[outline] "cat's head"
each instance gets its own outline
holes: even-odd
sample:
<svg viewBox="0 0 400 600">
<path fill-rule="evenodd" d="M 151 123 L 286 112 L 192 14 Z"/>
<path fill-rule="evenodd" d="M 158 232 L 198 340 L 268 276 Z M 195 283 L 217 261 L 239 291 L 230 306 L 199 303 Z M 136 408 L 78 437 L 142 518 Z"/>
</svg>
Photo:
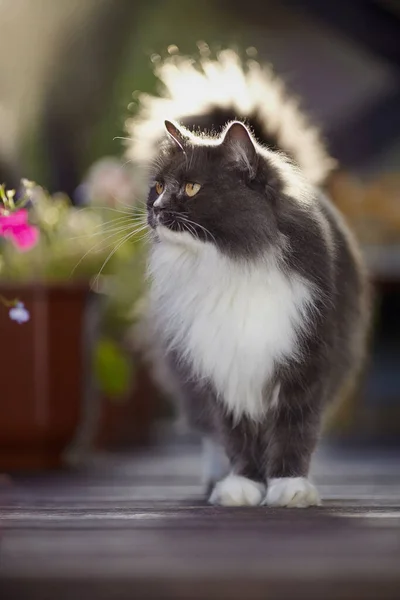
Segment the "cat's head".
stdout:
<svg viewBox="0 0 400 600">
<path fill-rule="evenodd" d="M 196 135 L 166 120 L 167 137 L 161 146 L 159 155 L 153 165 L 151 173 L 151 184 L 148 200 L 148 222 L 159 240 L 169 243 L 187 244 L 215 244 L 220 251 L 235 258 L 248 258 L 258 256 L 279 243 L 279 220 L 284 200 L 293 193 L 299 195 L 301 186 L 298 182 L 295 170 L 284 158 L 259 146 L 243 123 L 236 121 L 229 124 L 220 136 L 210 137 L 200 134 Z"/>
</svg>

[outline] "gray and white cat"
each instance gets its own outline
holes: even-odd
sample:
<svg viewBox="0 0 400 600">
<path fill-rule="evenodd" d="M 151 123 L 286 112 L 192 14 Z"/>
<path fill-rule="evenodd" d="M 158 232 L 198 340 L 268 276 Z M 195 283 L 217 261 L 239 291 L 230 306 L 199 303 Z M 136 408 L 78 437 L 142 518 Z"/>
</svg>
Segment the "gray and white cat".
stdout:
<svg viewBox="0 0 400 600">
<path fill-rule="evenodd" d="M 230 462 L 230 473 L 218 480 L 219 473 L 209 472 L 210 503 L 228 506 L 266 504 L 272 506 L 304 507 L 320 503 L 318 493 L 308 478 L 310 461 L 318 439 L 323 411 L 340 393 L 360 368 L 367 329 L 368 299 L 366 280 L 354 240 L 336 209 L 318 187 L 331 164 L 315 130 L 310 127 L 271 73 L 253 65 L 241 65 L 236 55 L 226 52 L 215 61 L 203 60 L 199 71 L 189 63 L 179 62 L 165 99 L 153 99 L 154 111 L 149 110 L 149 99 L 142 120 L 133 121 L 132 130 L 136 141 L 154 122 L 164 100 L 167 118 L 165 135 L 153 135 L 160 145 L 151 147 L 150 191 L 147 204 L 148 220 L 153 236 L 148 272 L 151 283 L 149 309 L 151 324 L 193 426 L 201 430 L 211 444 L 222 447 Z M 185 110 L 177 97 L 174 115 L 174 89 L 184 89 L 185 77 L 188 83 Z M 203 82 L 201 94 L 209 93 L 200 107 L 191 71 Z M 140 144 L 133 142 L 132 153 L 140 153 Z M 168 65 L 164 69 L 164 80 L 171 76 Z M 281 101 L 265 106 L 275 95 Z"/>
</svg>

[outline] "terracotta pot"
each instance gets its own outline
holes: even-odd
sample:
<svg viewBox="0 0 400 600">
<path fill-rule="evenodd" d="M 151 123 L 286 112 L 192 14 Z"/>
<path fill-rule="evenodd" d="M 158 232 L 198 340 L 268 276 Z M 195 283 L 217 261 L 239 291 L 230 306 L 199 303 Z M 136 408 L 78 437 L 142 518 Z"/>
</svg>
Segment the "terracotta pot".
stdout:
<svg viewBox="0 0 400 600">
<path fill-rule="evenodd" d="M 1 284 L 0 293 L 8 298 L 19 298 L 30 312 L 31 318 L 28 323 L 20 325 L 10 320 L 7 308 L 0 306 L 1 353 L 0 358 L 0 472 L 5 471 L 53 468 L 62 466 L 62 452 L 73 436 L 79 420 L 82 401 L 83 373 L 83 350 L 82 337 L 84 314 L 89 287 L 85 284 L 55 285 L 34 285 L 6 286 Z"/>
<path fill-rule="evenodd" d="M 117 398 L 102 397 L 102 407 L 96 445 L 99 449 L 116 450 L 132 448 L 149 444 L 152 440 L 153 424 L 159 417 L 164 407 L 158 391 L 150 378 L 147 368 L 139 361 L 138 357 L 134 357 L 135 367 L 135 374 L 134 385 L 123 397 Z"/>
</svg>

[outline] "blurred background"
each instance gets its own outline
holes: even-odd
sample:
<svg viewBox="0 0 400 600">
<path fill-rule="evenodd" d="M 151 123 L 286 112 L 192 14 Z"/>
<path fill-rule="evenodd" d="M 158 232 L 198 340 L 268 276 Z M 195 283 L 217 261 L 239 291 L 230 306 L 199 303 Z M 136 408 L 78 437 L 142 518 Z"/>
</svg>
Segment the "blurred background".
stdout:
<svg viewBox="0 0 400 600">
<path fill-rule="evenodd" d="M 291 90 L 302 98 L 304 108 L 322 129 L 331 153 L 341 165 L 326 183 L 326 189 L 354 227 L 364 250 L 376 292 L 371 356 L 363 385 L 342 407 L 328 426 L 328 439 L 334 444 L 392 445 L 400 442 L 400 91 L 400 5 L 396 0 L 339 2 L 251 0 L 204 0 L 198 3 L 181 0 L 0 0 L 1 43 L 0 66 L 0 181 L 16 189 L 22 177 L 35 181 L 50 193 L 36 189 L 36 223 L 42 233 L 38 247 L 22 255 L 3 240 L 0 246 L 0 293 L 7 298 L 19 298 L 31 313 L 31 320 L 22 326 L 10 321 L 6 308 L 1 310 L 2 353 L 0 376 L 4 382 L 1 396 L 0 467 L 3 471 L 53 467 L 79 460 L 94 449 L 118 451 L 155 443 L 174 416 L 165 390 L 154 384 L 140 350 L 140 332 L 132 334 L 145 290 L 143 279 L 145 247 L 139 235 L 120 247 L 105 266 L 109 254 L 121 240 L 131 203 L 137 196 L 135 175 L 123 157 L 126 118 L 135 114 L 137 90 L 156 93 L 158 84 L 152 72 L 153 63 L 175 45 L 185 54 L 197 53 L 197 41 L 204 40 L 214 49 L 231 46 L 272 64 Z M 144 217 L 140 197 L 134 208 L 138 222 Z"/>
</svg>

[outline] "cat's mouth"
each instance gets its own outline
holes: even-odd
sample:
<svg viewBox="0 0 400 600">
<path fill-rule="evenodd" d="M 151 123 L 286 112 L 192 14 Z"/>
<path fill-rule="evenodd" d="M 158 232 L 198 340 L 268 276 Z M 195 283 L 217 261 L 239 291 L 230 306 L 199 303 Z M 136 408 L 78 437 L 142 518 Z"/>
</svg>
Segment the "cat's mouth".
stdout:
<svg viewBox="0 0 400 600">
<path fill-rule="evenodd" d="M 167 211 L 155 212 L 153 211 L 150 221 L 150 225 L 155 229 L 163 227 L 175 232 L 183 231 L 183 228 L 177 216 Z"/>
<path fill-rule="evenodd" d="M 158 240 L 171 244 L 181 246 L 192 251 L 198 251 L 204 245 L 199 236 L 195 230 L 193 225 L 188 226 L 183 219 L 179 219 L 179 215 L 164 211 L 157 213 L 151 213 L 149 216 L 149 224 L 155 232 Z"/>
</svg>

